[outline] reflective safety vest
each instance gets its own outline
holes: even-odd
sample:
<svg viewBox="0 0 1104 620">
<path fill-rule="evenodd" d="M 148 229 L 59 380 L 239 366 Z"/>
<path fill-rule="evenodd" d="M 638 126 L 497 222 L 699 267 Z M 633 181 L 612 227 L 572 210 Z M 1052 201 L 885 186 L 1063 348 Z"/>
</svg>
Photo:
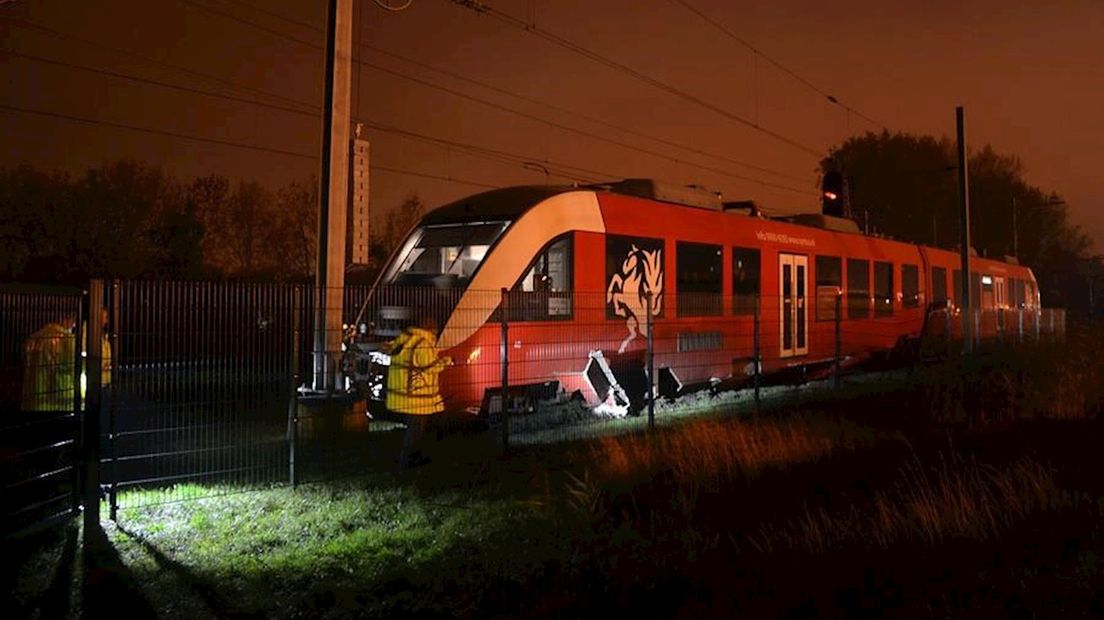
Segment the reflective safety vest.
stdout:
<svg viewBox="0 0 1104 620">
<path fill-rule="evenodd" d="M 50 323 L 29 336 L 24 343 L 24 375 L 22 387 L 22 410 L 27 411 L 74 411 L 75 366 L 76 356 L 75 337 L 70 328 L 60 323 Z"/>
<path fill-rule="evenodd" d="M 28 337 L 24 343 L 24 375 L 22 387 L 22 411 L 72 411 L 74 403 L 74 364 L 76 360 L 76 338 L 71 328 L 55 322 L 48 324 Z M 111 382 L 111 348 L 109 339 L 105 333 L 101 345 L 102 366 L 101 383 L 106 388 Z M 80 378 L 80 395 L 83 400 L 86 395 L 85 377 L 83 371 Z M 87 328 L 83 333 L 87 342 Z"/>
<path fill-rule="evenodd" d="M 444 408 L 439 389 L 438 375 L 450 362 L 450 358 L 439 358 L 435 334 L 417 327 L 409 327 L 389 344 L 392 354 L 387 379 L 386 407 L 393 412 L 417 415 L 427 415 L 442 412 Z"/>
</svg>

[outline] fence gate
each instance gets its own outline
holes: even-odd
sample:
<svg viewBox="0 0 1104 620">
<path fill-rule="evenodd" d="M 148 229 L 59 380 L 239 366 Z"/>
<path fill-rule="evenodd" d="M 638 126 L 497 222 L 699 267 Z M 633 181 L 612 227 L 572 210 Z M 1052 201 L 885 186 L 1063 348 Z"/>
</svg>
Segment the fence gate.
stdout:
<svg viewBox="0 0 1104 620">
<path fill-rule="evenodd" d="M 49 526 L 76 514 L 80 507 L 80 469 L 79 449 L 82 375 L 81 370 L 83 292 L 77 289 L 0 285 L 0 478 L 0 505 L 3 539 L 18 537 Z"/>
<path fill-rule="evenodd" d="M 114 519 L 116 509 L 215 495 L 249 485 L 276 483 L 288 480 L 288 401 L 293 397 L 297 350 L 296 339 L 301 319 L 302 288 L 293 285 L 210 282 L 121 281 L 110 284 L 108 296 L 111 317 L 112 359 L 111 377 L 105 377 L 103 441 L 100 470 Z"/>
</svg>

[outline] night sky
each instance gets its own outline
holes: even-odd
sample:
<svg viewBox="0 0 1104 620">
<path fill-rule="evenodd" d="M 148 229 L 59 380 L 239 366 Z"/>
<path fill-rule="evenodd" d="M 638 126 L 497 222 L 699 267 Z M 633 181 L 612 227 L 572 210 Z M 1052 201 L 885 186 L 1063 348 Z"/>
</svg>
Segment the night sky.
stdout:
<svg viewBox="0 0 1104 620">
<path fill-rule="evenodd" d="M 827 3 L 787 0 L 758 3 L 685 0 L 735 36 L 724 34 L 674 0 L 488 0 L 487 6 L 536 26 L 537 34 L 443 0 L 414 0 L 406 11 L 390 12 L 358 0 L 353 107 L 373 144 L 373 207 L 377 216 L 415 192 L 430 206 L 492 186 L 532 183 L 578 180 L 648 176 L 720 189 L 727 199 L 754 199 L 779 211 L 815 210 L 818 156 L 850 134 L 882 130 L 953 136 L 955 105 L 966 106 L 968 141 L 1022 157 L 1028 182 L 1066 197 L 1073 217 L 1104 250 L 1104 187 L 1097 181 L 1104 158 L 1104 3 L 1091 0 L 1017 4 L 998 0 L 889 2 L 870 0 Z M 75 172 L 122 157 L 158 164 L 181 178 L 216 173 L 278 185 L 318 171 L 324 2 L 320 0 L 104 0 L 95 2 L 16 0 L 0 6 L 5 90 L 0 111 L 1 165 L 21 162 Z M 568 40 L 724 112 L 707 109 L 542 38 L 540 32 Z M 566 127 L 666 156 L 661 157 L 570 132 Z M 70 117 L 42 116 L 12 107 Z"/>
</svg>

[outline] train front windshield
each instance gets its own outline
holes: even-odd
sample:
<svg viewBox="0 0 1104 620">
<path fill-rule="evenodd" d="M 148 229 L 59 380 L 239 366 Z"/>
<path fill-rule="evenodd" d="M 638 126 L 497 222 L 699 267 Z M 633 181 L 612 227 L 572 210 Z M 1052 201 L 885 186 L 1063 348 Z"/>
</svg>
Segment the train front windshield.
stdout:
<svg viewBox="0 0 1104 620">
<path fill-rule="evenodd" d="M 508 226 L 508 221 L 426 225 L 414 231 L 404 244 L 385 282 L 399 286 L 430 286 L 449 289 L 466 287 L 492 245 Z"/>
</svg>

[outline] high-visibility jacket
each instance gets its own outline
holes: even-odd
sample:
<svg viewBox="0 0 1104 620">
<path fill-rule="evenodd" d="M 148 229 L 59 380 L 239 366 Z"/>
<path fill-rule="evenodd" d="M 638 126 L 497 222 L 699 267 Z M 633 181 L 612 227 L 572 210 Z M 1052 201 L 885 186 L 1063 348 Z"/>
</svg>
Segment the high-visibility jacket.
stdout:
<svg viewBox="0 0 1104 620">
<path fill-rule="evenodd" d="M 449 357 L 439 358 L 435 334 L 421 328 L 409 327 L 387 346 L 392 353 L 387 379 L 386 407 L 393 412 L 417 415 L 427 415 L 441 412 L 444 408 L 438 381 L 439 374 L 451 361 Z"/>
<path fill-rule="evenodd" d="M 74 406 L 75 366 L 76 358 L 75 337 L 70 328 L 57 322 L 48 324 L 29 336 L 24 343 L 24 376 L 22 388 L 22 410 L 27 411 L 72 411 Z"/>
<path fill-rule="evenodd" d="M 30 335 L 24 343 L 24 378 L 22 388 L 22 410 L 27 411 L 72 411 L 74 394 L 74 364 L 76 360 L 76 338 L 71 328 L 61 323 L 52 322 Z M 106 333 L 101 342 L 102 369 L 101 374 L 101 384 L 105 387 L 111 383 L 111 345 Z M 80 395 L 83 400 L 86 394 L 84 373 L 80 379 Z M 87 328 L 83 333 L 87 344 Z"/>
</svg>

